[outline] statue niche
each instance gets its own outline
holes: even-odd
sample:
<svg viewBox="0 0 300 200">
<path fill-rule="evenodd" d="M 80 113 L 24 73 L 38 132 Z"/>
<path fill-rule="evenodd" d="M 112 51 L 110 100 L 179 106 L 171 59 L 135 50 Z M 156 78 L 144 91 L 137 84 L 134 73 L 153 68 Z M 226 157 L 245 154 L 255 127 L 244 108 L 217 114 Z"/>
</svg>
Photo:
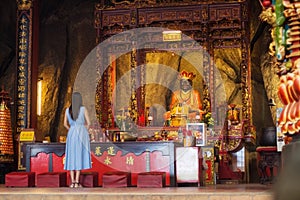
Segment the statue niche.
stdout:
<svg viewBox="0 0 300 200">
<path fill-rule="evenodd" d="M 145 73 L 145 82 L 144 86 L 145 96 L 145 112 L 143 113 L 145 116 L 145 121 L 144 126 L 148 126 L 148 125 L 161 127 L 164 126 L 165 121 L 164 116 L 165 112 L 170 110 L 169 106 L 170 104 L 172 93 L 180 89 L 180 80 L 178 79 L 178 75 L 182 70 L 193 72 L 196 76 L 193 82 L 193 88 L 197 90 L 202 94 L 203 88 L 203 71 L 202 60 L 199 52 L 191 51 L 182 52 L 179 54 L 173 52 L 163 51 L 146 51 L 144 58 L 145 58 L 143 66 Z M 130 56 L 124 55 L 116 60 L 116 77 L 117 87 L 115 95 L 116 103 L 115 107 L 116 111 L 121 110 L 125 107 L 130 107 L 130 95 L 128 91 L 131 91 L 130 68 Z M 147 117 L 151 116 L 151 120 L 150 125 Z M 194 62 L 199 66 L 193 66 Z M 194 59 L 193 63 L 188 61 Z"/>
</svg>

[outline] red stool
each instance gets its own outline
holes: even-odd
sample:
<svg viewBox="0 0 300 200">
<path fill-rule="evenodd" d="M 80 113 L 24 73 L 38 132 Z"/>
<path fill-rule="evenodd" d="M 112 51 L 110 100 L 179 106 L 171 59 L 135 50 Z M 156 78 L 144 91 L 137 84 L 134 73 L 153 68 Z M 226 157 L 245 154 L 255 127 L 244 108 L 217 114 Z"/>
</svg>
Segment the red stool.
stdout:
<svg viewBox="0 0 300 200">
<path fill-rule="evenodd" d="M 142 172 L 144 173 L 139 173 L 137 176 L 137 187 L 144 188 L 149 187 L 154 188 L 158 188 L 165 187 L 166 180 L 166 173 L 164 172 Z"/>
<path fill-rule="evenodd" d="M 102 186 L 106 188 L 115 188 L 126 187 L 130 186 L 131 180 L 131 173 L 129 172 L 125 172 L 117 171 L 115 172 L 107 172 L 103 174 L 102 181 Z"/>
<path fill-rule="evenodd" d="M 34 187 L 35 185 L 35 172 L 11 172 L 5 175 L 5 186 L 8 187 Z"/>
<path fill-rule="evenodd" d="M 67 183 L 66 182 L 67 173 L 65 172 L 47 172 L 45 173 L 37 174 L 37 182 L 36 186 L 39 187 L 66 187 Z"/>
<path fill-rule="evenodd" d="M 80 182 L 83 187 L 97 187 L 98 185 L 98 172 L 81 172 L 80 175 Z"/>
</svg>

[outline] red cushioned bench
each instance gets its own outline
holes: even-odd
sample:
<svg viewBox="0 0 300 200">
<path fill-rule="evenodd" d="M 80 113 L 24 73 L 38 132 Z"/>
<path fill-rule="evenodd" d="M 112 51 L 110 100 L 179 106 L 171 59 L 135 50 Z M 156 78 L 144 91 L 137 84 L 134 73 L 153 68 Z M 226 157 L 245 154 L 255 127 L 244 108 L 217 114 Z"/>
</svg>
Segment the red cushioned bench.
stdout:
<svg viewBox="0 0 300 200">
<path fill-rule="evenodd" d="M 144 173 L 139 173 L 137 176 L 137 187 L 144 188 L 149 187 L 154 188 L 158 188 L 165 187 L 166 181 L 166 173 L 164 172 L 142 172 Z"/>
<path fill-rule="evenodd" d="M 5 175 L 5 186 L 8 187 L 34 187 L 35 185 L 35 172 L 11 172 Z"/>
<path fill-rule="evenodd" d="M 67 179 L 67 173 L 65 172 L 47 172 L 45 173 L 37 174 L 37 181 L 36 186 L 39 187 L 66 187 L 67 183 L 66 181 Z"/>
<path fill-rule="evenodd" d="M 97 187 L 98 185 L 98 172 L 81 172 L 80 175 L 80 179 L 79 179 L 82 186 L 85 187 Z"/>
<path fill-rule="evenodd" d="M 129 172 L 125 172 L 118 171 L 114 172 L 107 172 L 103 174 L 102 181 L 102 187 L 108 188 L 112 188 L 127 187 L 131 185 L 131 173 Z"/>
</svg>

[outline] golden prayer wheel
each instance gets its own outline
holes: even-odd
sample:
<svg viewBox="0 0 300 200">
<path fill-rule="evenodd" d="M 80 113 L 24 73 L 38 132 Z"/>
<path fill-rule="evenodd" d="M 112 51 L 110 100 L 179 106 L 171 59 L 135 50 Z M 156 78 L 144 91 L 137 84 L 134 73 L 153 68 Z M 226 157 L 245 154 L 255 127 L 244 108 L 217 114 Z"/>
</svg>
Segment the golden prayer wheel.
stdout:
<svg viewBox="0 0 300 200">
<path fill-rule="evenodd" d="M 10 102 L 10 96 L 9 98 L 7 91 L 6 93 L 3 89 L 0 93 L 0 162 L 13 162 L 14 149 L 13 144 L 13 138 L 11 124 L 11 117 L 10 110 L 7 106 Z"/>
</svg>

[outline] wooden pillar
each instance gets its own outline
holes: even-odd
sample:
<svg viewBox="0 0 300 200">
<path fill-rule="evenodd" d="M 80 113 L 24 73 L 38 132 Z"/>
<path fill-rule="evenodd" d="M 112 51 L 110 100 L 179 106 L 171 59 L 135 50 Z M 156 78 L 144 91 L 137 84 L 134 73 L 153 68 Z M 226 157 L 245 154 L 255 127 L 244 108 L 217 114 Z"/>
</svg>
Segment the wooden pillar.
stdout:
<svg viewBox="0 0 300 200">
<path fill-rule="evenodd" d="M 31 56 L 32 63 L 32 67 L 31 65 L 32 71 L 32 76 L 31 83 L 32 87 L 31 98 L 31 109 L 30 118 L 31 122 L 30 124 L 30 128 L 37 128 L 37 83 L 39 79 L 38 74 L 38 67 L 39 47 L 39 0 L 33 0 L 33 11 L 32 36 L 32 58 Z"/>
<path fill-rule="evenodd" d="M 38 40 L 37 36 L 38 32 L 38 15 L 37 6 L 38 0 L 17 0 L 17 35 L 16 39 L 17 58 L 17 64 L 16 62 L 17 70 L 16 107 L 17 133 L 19 133 L 22 129 L 27 128 L 36 128 L 36 94 L 38 55 L 37 56 L 38 48 Z"/>
</svg>

